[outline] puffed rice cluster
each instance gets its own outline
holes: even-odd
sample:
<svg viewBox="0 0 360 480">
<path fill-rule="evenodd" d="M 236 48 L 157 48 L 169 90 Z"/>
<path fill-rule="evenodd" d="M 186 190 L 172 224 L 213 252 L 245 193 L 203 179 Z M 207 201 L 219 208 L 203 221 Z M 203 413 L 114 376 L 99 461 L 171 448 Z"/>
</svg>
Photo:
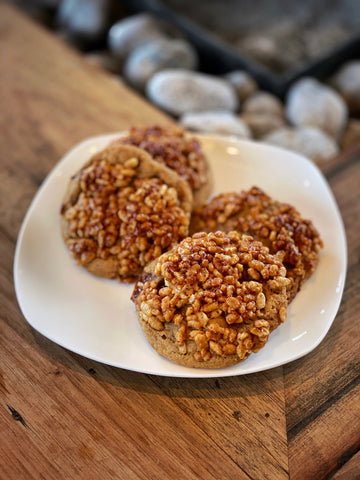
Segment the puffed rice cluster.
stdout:
<svg viewBox="0 0 360 480">
<path fill-rule="evenodd" d="M 264 318 L 266 299 L 264 292 L 265 284 L 273 293 L 287 286 L 289 281 L 286 277 L 286 270 L 282 263 L 259 242 L 237 232 L 224 233 L 219 231 L 214 233 L 197 233 L 181 242 L 170 251 L 162 255 L 155 265 L 155 277 L 145 277 L 143 282 L 138 282 L 137 288 L 140 293 L 136 300 L 140 306 L 140 317 L 155 330 L 163 331 L 165 323 L 172 322 L 179 326 L 176 335 L 176 343 L 181 354 L 187 353 L 187 339 L 193 340 L 197 347 L 194 357 L 197 361 L 208 361 L 214 353 L 221 356 L 236 354 L 241 360 L 251 352 L 257 351 L 267 342 L 270 332 L 278 325 Z M 279 313 L 280 323 L 286 320 L 286 308 L 282 307 Z"/>
</svg>

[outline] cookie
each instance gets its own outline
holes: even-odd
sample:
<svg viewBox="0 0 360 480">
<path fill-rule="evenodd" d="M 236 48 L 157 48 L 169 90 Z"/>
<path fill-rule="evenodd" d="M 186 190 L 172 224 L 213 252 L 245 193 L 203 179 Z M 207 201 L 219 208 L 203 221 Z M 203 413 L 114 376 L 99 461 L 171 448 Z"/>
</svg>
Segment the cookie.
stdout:
<svg viewBox="0 0 360 480">
<path fill-rule="evenodd" d="M 284 264 L 287 270 L 287 276 L 292 280 L 292 286 L 289 292 L 289 301 L 293 300 L 296 294 L 300 290 L 303 283 L 315 270 L 318 264 L 320 251 L 323 244 L 318 232 L 310 220 L 303 219 L 300 213 L 291 205 L 274 200 L 259 188 L 253 186 L 250 190 L 237 193 L 222 193 L 213 198 L 210 202 L 196 210 L 192 218 L 190 229 L 191 233 L 198 231 L 206 232 L 219 230 L 228 231 L 234 230 L 245 233 L 262 242 L 269 248 L 270 253 L 275 254 Z"/>
<path fill-rule="evenodd" d="M 251 237 L 234 232 L 225 233 L 220 231 L 213 233 L 197 233 L 185 239 L 147 266 L 135 287 L 132 296 L 140 324 L 151 346 L 161 355 L 178 364 L 190 367 L 205 368 L 219 368 L 237 364 L 246 359 L 252 352 L 257 352 L 267 343 L 270 333 L 285 321 L 287 313 L 287 290 L 291 282 L 286 277 L 286 268 L 276 256 L 269 254 L 268 248 Z"/>
<path fill-rule="evenodd" d="M 145 150 L 151 155 L 153 159 L 165 165 L 175 171 L 184 179 L 188 182 L 193 194 L 194 205 L 198 206 L 206 202 L 212 192 L 213 184 L 211 171 L 205 156 L 201 150 L 201 146 L 198 140 L 190 136 L 182 129 L 178 127 L 171 127 L 165 128 L 158 126 L 154 126 L 146 128 L 131 128 L 127 134 L 115 141 L 124 144 L 133 145 Z"/>
<path fill-rule="evenodd" d="M 192 197 L 188 184 L 173 171 L 155 161 L 143 150 L 132 146 L 118 145 L 111 145 L 92 157 L 70 180 L 61 209 L 61 225 L 63 238 L 73 257 L 92 274 L 108 278 L 117 278 L 121 281 L 134 281 L 142 271 L 144 266 L 188 235 Z"/>
</svg>

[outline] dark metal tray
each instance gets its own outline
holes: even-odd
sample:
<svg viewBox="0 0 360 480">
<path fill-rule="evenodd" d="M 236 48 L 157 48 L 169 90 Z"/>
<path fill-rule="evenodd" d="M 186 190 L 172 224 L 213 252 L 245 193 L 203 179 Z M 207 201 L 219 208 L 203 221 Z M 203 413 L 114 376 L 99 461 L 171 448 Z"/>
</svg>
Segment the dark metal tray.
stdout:
<svg viewBox="0 0 360 480">
<path fill-rule="evenodd" d="M 223 74 L 236 69 L 243 69 L 247 71 L 255 78 L 262 89 L 269 91 L 280 97 L 284 97 L 290 85 L 297 79 L 303 76 L 310 75 L 322 80 L 328 77 L 348 59 L 360 58 L 360 34 L 353 35 L 349 40 L 340 45 L 329 53 L 309 63 L 300 65 L 284 74 L 275 74 L 252 59 L 241 54 L 229 44 L 223 41 L 209 31 L 192 20 L 167 7 L 164 3 L 158 0 L 123 0 L 129 11 L 134 12 L 146 11 L 152 13 L 176 26 L 192 43 L 198 52 L 200 60 L 200 70 L 207 73 L 216 74 Z"/>
</svg>

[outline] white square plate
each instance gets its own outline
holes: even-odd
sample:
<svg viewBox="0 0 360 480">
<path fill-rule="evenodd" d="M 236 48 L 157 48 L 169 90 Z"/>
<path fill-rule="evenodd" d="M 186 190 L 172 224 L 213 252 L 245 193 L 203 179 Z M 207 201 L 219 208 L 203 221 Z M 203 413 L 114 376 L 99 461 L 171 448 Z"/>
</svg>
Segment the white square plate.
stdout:
<svg viewBox="0 0 360 480">
<path fill-rule="evenodd" d="M 151 374 L 182 377 L 217 377 L 246 374 L 264 370 L 290 362 L 310 352 L 322 341 L 334 320 L 340 303 L 345 281 L 347 256 L 345 234 L 340 214 L 332 193 L 321 173 L 309 160 L 297 154 L 267 145 L 225 137 L 198 135 L 213 170 L 215 181 L 214 193 L 247 189 L 255 184 L 277 200 L 292 204 L 299 210 L 303 217 L 311 219 L 325 242 L 318 268 L 288 308 L 288 320 L 271 335 L 266 347 L 239 365 L 222 369 L 196 369 L 180 366 L 161 357 L 150 347 L 137 321 L 133 304 L 130 300 L 133 286 L 92 276 L 71 258 L 61 236 L 59 218 L 60 208 L 69 178 L 96 152 L 103 148 L 120 134 L 110 134 L 87 139 L 69 152 L 55 167 L 41 186 L 28 211 L 19 234 L 14 263 L 15 288 L 19 304 L 27 321 L 43 335 L 67 349 L 100 362 L 125 369 Z"/>
</svg>

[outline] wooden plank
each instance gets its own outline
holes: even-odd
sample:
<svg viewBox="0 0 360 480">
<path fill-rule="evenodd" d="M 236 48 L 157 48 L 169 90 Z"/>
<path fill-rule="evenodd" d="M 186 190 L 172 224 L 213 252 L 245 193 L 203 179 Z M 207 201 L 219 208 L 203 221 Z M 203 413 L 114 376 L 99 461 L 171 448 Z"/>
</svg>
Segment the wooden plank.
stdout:
<svg viewBox="0 0 360 480">
<path fill-rule="evenodd" d="M 282 367 L 265 372 L 246 376 L 215 379 L 200 379 L 183 382 L 178 379 L 153 377 L 157 385 L 188 415 L 192 417 L 195 422 L 216 444 L 221 445 L 250 477 L 254 479 L 261 479 L 288 478 L 288 466 L 286 438 L 281 433 L 286 431 L 284 409 L 284 397 Z"/>
<path fill-rule="evenodd" d="M 354 420 L 360 404 L 354 395 L 358 388 L 360 373 L 360 349 L 358 339 L 358 316 L 360 300 L 360 292 L 358 287 L 360 282 L 359 243 L 360 192 L 358 185 L 360 174 L 360 153 L 355 161 L 350 161 L 331 178 L 331 186 L 343 217 L 347 236 L 348 250 L 348 268 L 346 286 L 342 303 L 338 314 L 329 332 L 323 342 L 311 353 L 305 357 L 284 367 L 285 390 L 289 447 L 289 466 L 292 478 L 323 478 L 336 468 L 336 461 L 348 452 L 354 452 L 360 443 L 360 431 L 358 425 Z M 318 451 L 320 456 L 315 455 L 314 460 L 305 460 L 306 456 L 311 459 L 313 451 Z M 336 425 L 341 426 L 336 434 Z"/>
<path fill-rule="evenodd" d="M 331 477 L 331 480 L 358 480 L 360 475 L 360 452 L 359 452 L 353 456 L 349 459 L 345 456 L 344 456 L 338 460 L 339 468 Z"/>
<path fill-rule="evenodd" d="M 357 385 L 328 408 L 297 434 L 289 443 L 289 469 L 291 473 L 291 480 L 325 479 L 338 468 L 338 464 L 346 454 L 349 458 L 358 451 L 360 446 L 359 427 L 358 419 L 360 414 L 360 404 L 359 400 L 360 390 L 360 385 Z"/>
<path fill-rule="evenodd" d="M 341 307 L 332 327 L 324 340 L 316 350 L 302 359 L 285 366 L 285 385 L 287 401 L 287 413 L 288 429 L 290 430 L 303 418 L 309 415 L 319 406 L 319 402 L 325 402 L 356 379 L 360 373 L 358 360 L 360 351 L 356 333 L 357 329 L 358 307 L 360 300 L 360 292 L 358 287 L 360 279 L 359 256 L 358 246 L 359 242 L 359 235 L 358 218 L 360 218 L 360 191 L 357 184 L 360 173 L 360 162 L 352 164 L 346 171 L 338 174 L 333 180 L 331 185 L 338 202 L 340 210 L 344 219 L 348 246 L 348 269 L 345 292 Z M 337 365 L 336 370 L 333 365 Z"/>
<path fill-rule="evenodd" d="M 16 452 L 17 463 L 31 475 L 23 478 L 36 478 L 39 472 L 48 472 L 56 478 L 61 478 L 61 471 L 65 469 L 70 479 L 81 473 L 87 478 L 112 478 L 112 473 L 116 472 L 117 478 L 169 478 L 177 475 L 188 479 L 207 478 L 248 478 L 225 450 L 223 445 L 217 445 L 193 421 L 190 415 L 184 415 L 174 402 L 159 389 L 147 376 L 104 366 L 88 360 L 93 375 L 82 369 L 76 357 L 33 332 L 29 332 L 29 344 L 24 343 L 11 328 L 3 323 L 1 327 L 0 363 L 2 367 L 2 385 L 0 417 L 0 430 L 1 458 L 8 458 L 11 451 Z M 21 415 L 22 423 L 12 416 L 11 408 Z M 5 478 L 20 478 L 10 475 Z"/>
<path fill-rule="evenodd" d="M 0 172 L 0 208 L 1 228 L 2 232 L 10 238 L 14 244 L 16 241 L 18 232 L 20 228 L 23 218 L 28 207 L 38 188 L 38 186 L 21 167 L 16 168 L 11 165 L 2 165 Z M 11 161 L 11 153 L 7 158 Z"/>
<path fill-rule="evenodd" d="M 284 367 L 287 416 L 287 424 L 290 435 L 294 435 L 301 427 L 302 422 L 311 420 L 318 410 L 335 401 L 342 396 L 342 392 L 352 388 L 354 382 L 358 381 L 360 372 L 359 359 L 358 324 L 355 320 L 358 316 L 360 272 L 358 268 L 353 268 L 348 277 L 346 291 L 345 289 L 343 304 L 330 330 L 324 340 L 315 350 L 305 357 Z"/>
<path fill-rule="evenodd" d="M 349 268 L 358 264 L 359 258 L 359 243 L 360 227 L 359 223 L 360 203 L 360 191 L 359 187 L 360 165 L 360 148 L 356 156 L 352 157 L 352 161 L 346 169 L 339 171 L 337 175 L 331 179 L 330 185 L 339 207 L 343 220 L 346 232 L 348 253 L 348 264 Z"/>
</svg>

